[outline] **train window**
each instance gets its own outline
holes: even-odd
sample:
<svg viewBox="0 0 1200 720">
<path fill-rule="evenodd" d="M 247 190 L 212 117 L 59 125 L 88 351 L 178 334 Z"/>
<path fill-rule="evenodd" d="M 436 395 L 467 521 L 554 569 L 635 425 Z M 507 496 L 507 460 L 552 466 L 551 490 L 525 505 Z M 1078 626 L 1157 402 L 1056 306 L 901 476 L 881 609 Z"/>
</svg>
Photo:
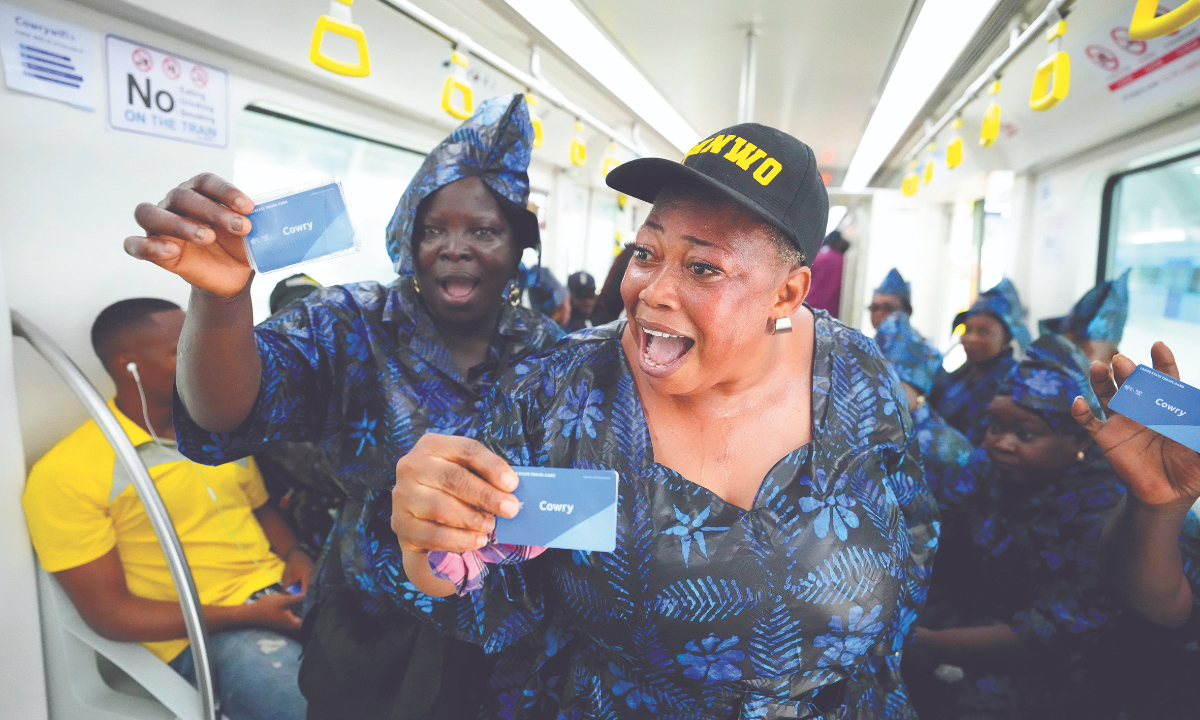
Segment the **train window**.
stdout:
<svg viewBox="0 0 1200 720">
<path fill-rule="evenodd" d="M 1130 269 L 1130 314 L 1122 346 L 1139 355 L 1156 340 L 1166 340 L 1182 364 L 1195 362 L 1200 356 L 1200 263 L 1200 153 L 1192 153 L 1112 176 L 1106 184 L 1103 206 L 1101 256 L 1102 279 L 1113 278 Z M 1192 383 L 1200 373 L 1199 366 L 1190 370 Z"/>
<path fill-rule="evenodd" d="M 352 220 L 362 244 L 360 253 L 329 260 L 311 268 L 301 268 L 323 284 L 330 285 L 368 280 L 389 283 L 396 278 L 384 244 L 385 230 L 400 197 L 424 158 L 424 153 L 250 105 L 240 113 L 237 123 L 233 183 L 252 196 L 275 191 L 330 177 L 341 181 L 345 190 Z M 257 278 L 252 289 L 256 320 L 264 319 L 269 313 L 267 299 L 275 284 L 292 273 L 284 270 Z"/>
</svg>

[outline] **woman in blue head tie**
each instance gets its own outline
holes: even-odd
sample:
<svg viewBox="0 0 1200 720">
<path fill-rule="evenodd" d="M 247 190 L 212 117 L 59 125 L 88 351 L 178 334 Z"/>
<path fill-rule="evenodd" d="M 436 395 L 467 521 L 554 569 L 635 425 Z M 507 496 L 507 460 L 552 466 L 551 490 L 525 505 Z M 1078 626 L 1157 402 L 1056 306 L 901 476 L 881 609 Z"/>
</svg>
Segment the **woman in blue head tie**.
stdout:
<svg viewBox="0 0 1200 720">
<path fill-rule="evenodd" d="M 1082 394 L 1091 408 L 1100 409 L 1072 346 L 1053 336 L 1042 336 L 1021 363 L 1013 367 L 988 407 L 988 424 L 984 444 L 946 489 L 941 552 L 933 576 L 929 604 L 906 656 L 904 672 L 922 720 L 974 717 L 999 718 L 1115 718 L 1120 714 L 1105 645 L 1120 614 L 1119 603 L 1100 581 L 1099 546 L 1103 523 L 1123 494 L 1118 478 L 1089 437 L 1072 418 L 1072 403 Z M 934 679 L 934 668 L 954 666 L 956 674 Z"/>
<path fill-rule="evenodd" d="M 1098 285 L 1087 292 L 1075 305 L 1067 316 L 1043 320 L 1038 324 L 1042 332 L 1052 332 L 1062 334 L 1081 349 L 1089 361 L 1097 361 L 1110 365 L 1118 352 L 1129 310 L 1129 269 L 1117 278 Z"/>
<path fill-rule="evenodd" d="M 1012 342 L 1016 341 L 1022 350 L 1030 345 L 1030 336 L 1025 324 L 1026 311 L 1012 283 L 1005 278 L 996 286 L 980 294 L 970 309 L 956 316 L 953 326 L 965 325 L 961 341 L 968 360 L 954 372 L 939 371 L 929 398 L 932 405 L 950 425 L 962 432 L 976 447 L 982 443 L 986 431 L 985 422 L 988 406 L 1002 382 L 1016 362 L 1013 357 Z"/>
<path fill-rule="evenodd" d="M 247 196 L 214 175 L 201 175 L 173 190 L 160 206 L 141 204 L 135 216 L 148 235 L 126 240 L 127 251 L 181 276 L 194 286 L 180 349 L 175 426 L 181 450 L 199 462 L 218 464 L 245 457 L 278 440 L 320 443 L 348 494 L 327 545 L 306 618 L 306 645 L 299 683 L 309 703 L 309 718 L 383 718 L 467 717 L 477 712 L 480 678 L 488 678 L 490 663 L 477 648 L 448 638 L 388 603 L 377 577 L 396 578 L 400 558 L 381 549 L 368 530 L 377 498 L 389 507 L 396 462 L 424 432 L 473 436 L 478 426 L 477 405 L 509 361 L 551 345 L 562 333 L 552 322 L 516 304 L 520 296 L 516 275 L 522 249 L 540 244 L 536 219 L 526 208 L 532 129 L 523 95 L 492 98 L 430 153 L 401 198 L 387 232 L 387 245 L 400 278 L 388 286 L 370 282 L 320 289 L 295 306 L 253 328 L 249 291 L 252 274 L 241 248 L 253 205 Z"/>
<path fill-rule="evenodd" d="M 872 325 L 877 331 L 885 319 L 893 313 L 899 312 L 911 316 L 912 312 L 911 299 L 911 284 L 903 279 L 897 269 L 893 268 L 889 271 L 881 285 L 874 291 L 871 303 L 868 308 Z"/>
<path fill-rule="evenodd" d="M 963 434 L 949 425 L 926 401 L 932 388 L 934 379 L 942 364 L 942 354 L 912 328 L 908 314 L 897 312 L 888 316 L 877 328 L 875 339 L 883 355 L 899 378 L 906 393 L 928 485 L 940 504 L 944 504 L 944 487 L 966 464 L 975 449 Z"/>
<path fill-rule="evenodd" d="M 473 440 L 427 436 L 398 465 L 392 517 L 408 580 L 428 595 L 398 592 L 392 597 L 428 620 L 492 651 L 530 652 L 519 667 L 504 652 L 485 706 L 487 716 L 509 718 L 912 718 L 897 662 L 924 595 L 925 574 L 936 545 L 937 506 L 923 483 L 901 392 L 870 339 L 805 306 L 811 259 L 825 230 L 828 200 L 811 149 L 779 130 L 745 123 L 710 136 L 680 163 L 654 157 L 628 162 L 606 176 L 611 187 L 654 203 L 639 231 L 621 289 L 628 319 L 576 332 L 550 351 L 518 365 L 492 392 L 487 424 Z M 615 552 L 517 548 L 489 542 L 498 518 L 537 510 L 517 504 L 515 465 L 610 469 L 619 473 Z M 746 160 L 731 162 L 734 146 Z"/>
</svg>

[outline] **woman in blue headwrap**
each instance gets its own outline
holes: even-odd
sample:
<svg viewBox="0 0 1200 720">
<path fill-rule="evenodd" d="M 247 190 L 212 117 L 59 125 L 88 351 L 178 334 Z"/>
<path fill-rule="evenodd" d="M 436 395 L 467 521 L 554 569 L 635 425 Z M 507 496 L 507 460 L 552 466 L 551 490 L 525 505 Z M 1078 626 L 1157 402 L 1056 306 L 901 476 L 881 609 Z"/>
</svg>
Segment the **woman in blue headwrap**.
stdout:
<svg viewBox="0 0 1200 720">
<path fill-rule="evenodd" d="M 1077 302 L 1068 315 L 1041 321 L 1039 325 L 1042 331 L 1062 334 L 1079 347 L 1090 361 L 1099 361 L 1109 366 L 1118 352 L 1129 310 L 1129 294 L 1128 283 L 1131 270 L 1127 270 L 1116 279 L 1098 285 L 1090 290 Z"/>
<path fill-rule="evenodd" d="M 550 345 L 562 334 L 552 322 L 518 305 L 520 293 L 516 277 L 522 249 L 539 245 L 537 219 L 527 210 L 529 161 L 533 132 L 522 95 L 491 98 L 428 155 L 402 197 L 387 231 L 387 245 L 400 278 L 388 286 L 370 282 L 321 289 L 255 328 L 249 294 L 252 273 L 241 247 L 253 206 L 249 198 L 221 178 L 204 174 L 172 191 L 160 206 L 141 204 L 135 216 L 147 235 L 126 239 L 127 252 L 178 274 L 194 286 L 181 342 L 174 423 L 182 452 L 201 463 L 218 464 L 251 455 L 277 440 L 320 442 L 348 494 L 327 545 L 306 620 L 307 642 L 299 679 L 313 718 L 382 718 L 467 717 L 477 712 L 480 683 L 488 677 L 491 663 L 475 648 L 447 637 L 386 602 L 376 576 L 394 577 L 401 570 L 367 533 L 373 501 L 380 496 L 388 503 L 397 461 L 425 432 L 474 436 L 478 424 L 477 405 L 509 361 Z"/>
<path fill-rule="evenodd" d="M 1016 341 L 1022 350 L 1030 345 L 1030 334 L 1024 323 L 1027 314 L 1012 283 L 1005 278 L 996 286 L 980 294 L 970 309 L 957 315 L 952 326 L 966 325 L 961 341 L 968 360 L 954 372 L 939 371 L 928 400 L 949 424 L 963 433 L 973 445 L 979 446 L 984 438 L 988 405 L 996 395 L 1001 383 L 1016 363 L 1013 357 L 1012 342 Z"/>
<path fill-rule="evenodd" d="M 1072 416 L 1072 404 L 1081 394 L 1096 412 L 1100 407 L 1070 349 L 1053 336 L 1043 336 L 1031 349 L 1028 357 L 1010 370 L 998 394 L 989 402 L 985 443 L 947 489 L 941 544 L 949 553 L 939 555 L 930 592 L 931 610 L 938 619 L 955 619 L 932 630 L 924 614 L 913 644 L 906 651 L 904 672 L 922 720 L 961 718 L 1115 718 L 1117 714 L 1105 642 L 1121 611 L 1115 597 L 1100 583 L 1099 546 L 1103 522 L 1124 493 L 1116 475 Z M 940 681 L 933 678 L 935 667 L 955 666 L 956 675 L 942 669 Z"/>
<path fill-rule="evenodd" d="M 881 285 L 874 291 L 871 303 L 868 308 L 872 325 L 877 331 L 886 318 L 896 312 L 911 316 L 912 312 L 911 299 L 911 284 L 903 279 L 897 269 L 893 268 L 889 271 Z"/>
<path fill-rule="evenodd" d="M 928 485 L 940 504 L 944 504 L 944 487 L 966 464 L 975 449 L 963 434 L 949 425 L 927 402 L 927 397 L 932 388 L 934 379 L 942 364 L 942 354 L 912 328 L 907 313 L 894 312 L 878 326 L 875 338 L 881 352 L 899 378 L 906 393 Z"/>
</svg>

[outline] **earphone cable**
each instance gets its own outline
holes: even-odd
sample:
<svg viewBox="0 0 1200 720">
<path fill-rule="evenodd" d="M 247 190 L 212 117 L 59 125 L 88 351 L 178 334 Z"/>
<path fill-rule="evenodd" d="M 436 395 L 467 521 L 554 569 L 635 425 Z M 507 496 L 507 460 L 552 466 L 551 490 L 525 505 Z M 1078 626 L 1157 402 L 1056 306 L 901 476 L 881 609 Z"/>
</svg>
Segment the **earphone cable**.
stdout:
<svg viewBox="0 0 1200 720">
<path fill-rule="evenodd" d="M 283 586 L 283 581 L 281 577 L 264 566 L 250 554 L 238 540 L 232 531 L 224 514 L 223 509 L 212 487 L 208 483 L 200 466 L 189 458 L 184 457 L 196 471 L 210 498 L 216 507 L 219 518 L 226 533 L 245 557 Z M 170 452 L 157 435 L 149 419 L 146 396 L 135 363 L 130 363 L 127 367 L 135 380 L 138 390 L 143 416 L 147 429 L 152 439 L 158 447 L 165 451 Z"/>
</svg>

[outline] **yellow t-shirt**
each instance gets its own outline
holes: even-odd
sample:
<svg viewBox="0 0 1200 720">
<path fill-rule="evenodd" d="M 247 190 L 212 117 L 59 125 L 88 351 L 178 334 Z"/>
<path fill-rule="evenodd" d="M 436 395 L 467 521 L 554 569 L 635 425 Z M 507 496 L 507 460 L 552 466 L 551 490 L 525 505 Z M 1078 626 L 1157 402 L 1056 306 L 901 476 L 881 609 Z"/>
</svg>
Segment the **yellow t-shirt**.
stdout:
<svg viewBox="0 0 1200 720">
<path fill-rule="evenodd" d="M 47 452 L 31 469 L 22 499 L 33 545 L 45 570 L 53 573 L 84 565 L 117 548 L 130 593 L 143 598 L 177 602 L 177 594 L 155 533 L 127 473 L 95 422 L 90 420 Z M 280 581 L 285 566 L 281 559 L 270 551 L 269 542 L 253 511 L 269 500 L 260 473 L 251 458 L 215 467 L 197 465 L 180 455 L 171 441 L 158 446 L 146 431 L 127 419 L 110 399 L 108 405 L 137 449 L 155 484 L 172 519 L 186 555 L 202 605 L 239 605 L 256 591 Z M 143 643 L 156 656 L 169 662 L 188 646 L 187 639 Z"/>
</svg>

